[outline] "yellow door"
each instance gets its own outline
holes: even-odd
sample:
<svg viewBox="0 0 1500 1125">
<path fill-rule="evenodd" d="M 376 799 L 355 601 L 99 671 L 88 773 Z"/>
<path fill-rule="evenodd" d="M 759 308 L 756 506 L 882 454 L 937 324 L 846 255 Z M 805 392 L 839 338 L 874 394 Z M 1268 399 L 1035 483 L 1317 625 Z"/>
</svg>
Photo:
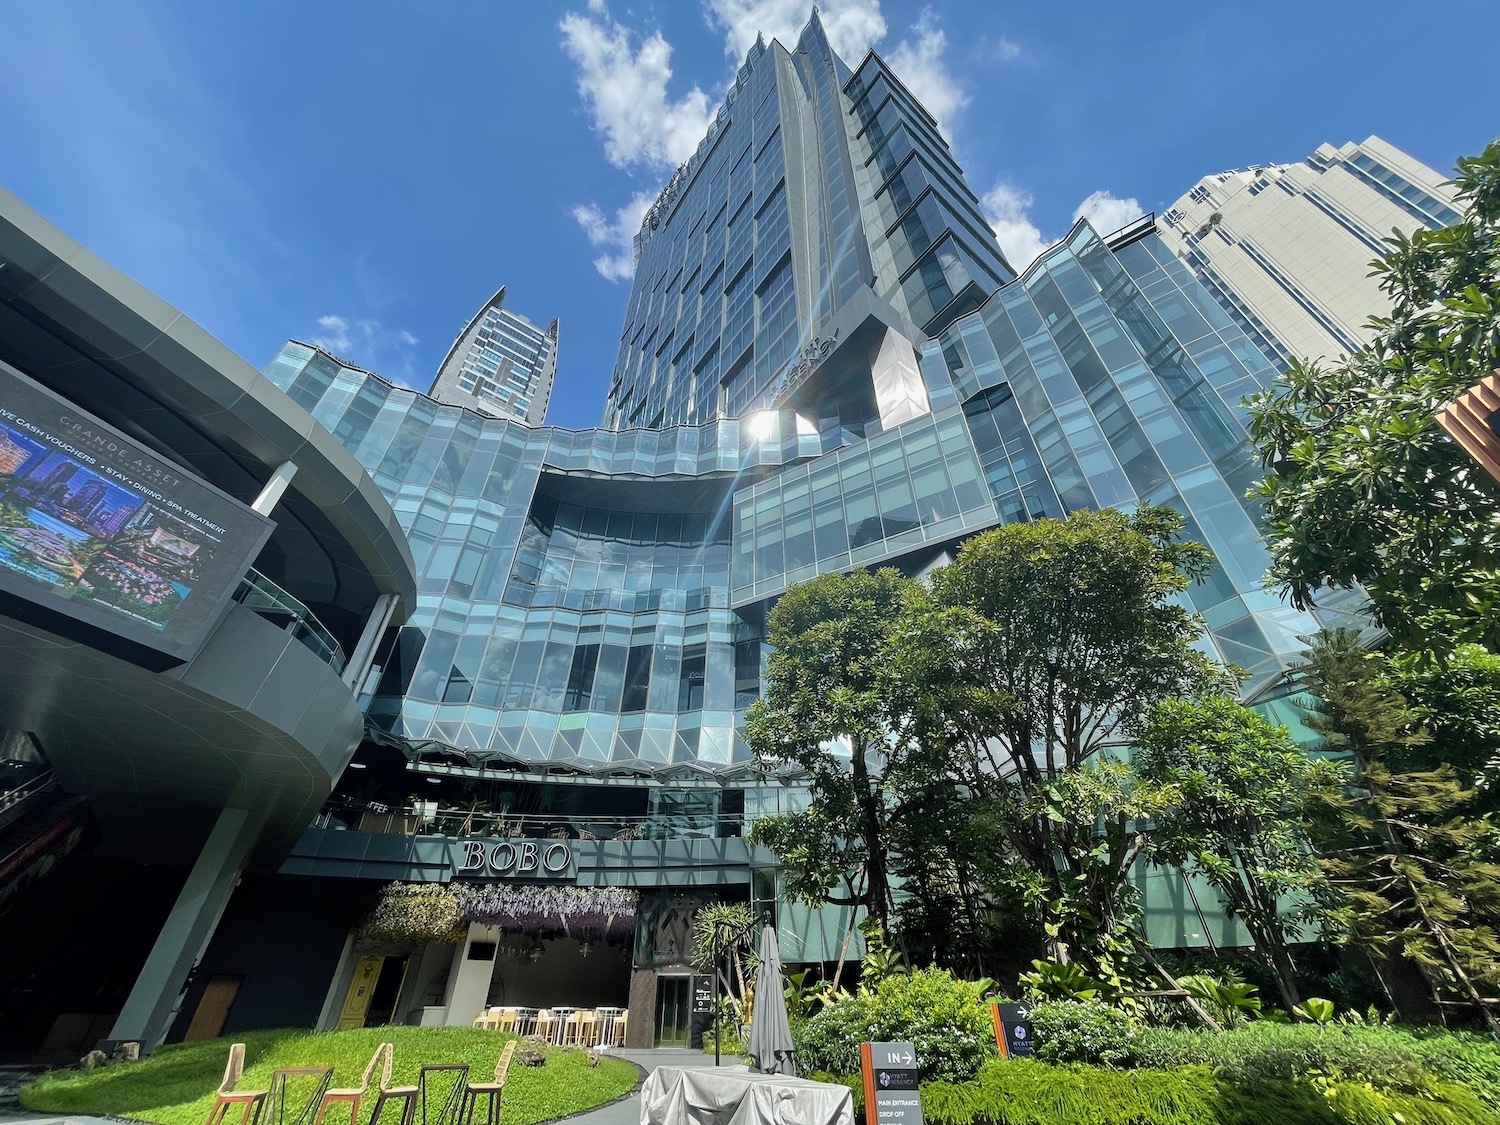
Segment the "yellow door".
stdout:
<svg viewBox="0 0 1500 1125">
<path fill-rule="evenodd" d="M 373 991 L 379 978 L 384 959 L 384 956 L 364 956 L 358 961 L 337 1025 L 337 1029 L 350 1029 L 363 1027 Z"/>
</svg>

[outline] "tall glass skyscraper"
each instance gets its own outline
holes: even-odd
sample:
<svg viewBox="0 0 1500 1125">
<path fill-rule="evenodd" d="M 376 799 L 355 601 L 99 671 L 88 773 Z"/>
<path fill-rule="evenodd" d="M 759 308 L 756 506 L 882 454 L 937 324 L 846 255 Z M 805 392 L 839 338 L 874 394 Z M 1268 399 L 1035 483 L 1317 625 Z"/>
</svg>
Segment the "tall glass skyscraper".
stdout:
<svg viewBox="0 0 1500 1125">
<path fill-rule="evenodd" d="M 543 421 L 556 369 L 558 322 L 555 318 L 546 330 L 538 329 L 529 319 L 503 307 L 507 289 L 503 285 L 465 326 L 445 356 L 428 394 L 444 404 L 468 407 L 488 416 L 513 418 L 536 426 Z"/>
<path fill-rule="evenodd" d="M 385 491 L 407 530 L 421 575 L 420 604 L 383 663 L 369 715 L 398 739 L 458 751 L 469 761 L 671 776 L 684 771 L 751 780 L 737 716 L 759 693 L 764 612 L 789 585 L 824 571 L 891 563 L 914 572 L 943 561 L 963 537 L 998 524 L 1102 506 L 1174 505 L 1219 561 L 1210 579 L 1184 595 L 1208 623 L 1207 648 L 1249 671 L 1248 693 L 1276 682 L 1318 623 L 1261 587 L 1268 561 L 1245 490 L 1257 475 L 1238 402 L 1274 376 L 1272 364 L 1145 220 L 1104 242 L 1086 223 L 1014 279 L 932 121 L 873 53 L 854 74 L 830 50 L 815 16 L 793 51 L 757 44 L 699 151 L 678 171 L 646 218 L 603 429 L 570 431 L 486 417 L 355 370 L 314 348 L 288 343 L 268 373 L 351 449 Z"/>
</svg>

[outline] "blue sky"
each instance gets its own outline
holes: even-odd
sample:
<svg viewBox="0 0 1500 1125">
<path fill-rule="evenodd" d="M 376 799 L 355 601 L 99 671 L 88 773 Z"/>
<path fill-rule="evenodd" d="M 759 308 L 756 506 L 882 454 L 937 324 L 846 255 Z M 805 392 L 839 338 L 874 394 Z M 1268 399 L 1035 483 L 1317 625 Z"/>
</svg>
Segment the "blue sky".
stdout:
<svg viewBox="0 0 1500 1125">
<path fill-rule="evenodd" d="M 630 223 L 696 141 L 756 29 L 790 38 L 806 19 L 807 5 L 787 0 L 572 0 L 274 0 L 214 5 L 195 0 L 48 0 L 8 5 L 0 45 L 0 182 L 70 235 L 181 309 L 259 368 L 286 338 L 319 339 L 352 361 L 424 389 L 461 324 L 503 282 L 510 307 L 542 323 L 561 317 L 559 376 L 547 421 L 577 427 L 598 423 L 628 289 Z M 1163 209 L 1205 174 L 1256 163 L 1299 160 L 1319 145 L 1379 135 L 1443 172 L 1500 133 L 1493 67 L 1500 42 L 1500 2 L 1457 0 L 1437 10 L 1409 2 L 996 3 L 992 0 L 832 0 L 820 6 L 831 36 L 853 66 L 872 44 L 936 112 L 1013 260 L 1063 232 L 1084 203 L 1103 227 L 1135 210 Z"/>
</svg>

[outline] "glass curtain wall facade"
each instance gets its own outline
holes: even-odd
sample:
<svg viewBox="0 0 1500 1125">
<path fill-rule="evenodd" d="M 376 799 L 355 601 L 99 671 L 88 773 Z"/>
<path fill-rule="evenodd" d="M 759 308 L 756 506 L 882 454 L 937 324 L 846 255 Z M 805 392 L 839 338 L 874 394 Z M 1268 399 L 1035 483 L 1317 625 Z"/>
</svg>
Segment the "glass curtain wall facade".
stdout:
<svg viewBox="0 0 1500 1125">
<path fill-rule="evenodd" d="M 1185 595 L 1209 626 L 1206 648 L 1250 671 L 1249 692 L 1274 683 L 1318 624 L 1260 586 L 1267 560 L 1244 489 L 1257 472 L 1245 440 L 1239 398 L 1271 377 L 1274 368 L 1152 231 L 1112 250 L 1082 223 L 1025 274 L 924 343 L 920 368 L 932 409 L 921 417 L 865 438 L 837 425 L 822 430 L 792 409 L 657 431 L 539 429 L 441 404 L 299 344 L 286 345 L 267 373 L 353 452 L 389 497 L 408 534 L 421 577 L 419 604 L 385 662 L 369 715 L 397 736 L 454 747 L 472 759 L 660 775 L 701 770 L 750 784 L 748 750 L 737 732 L 739 714 L 759 695 L 763 609 L 790 584 L 820 572 L 888 562 L 918 570 L 979 529 L 1089 507 L 1166 503 L 1187 515 L 1190 534 L 1210 546 L 1219 562 L 1208 580 Z"/>
<path fill-rule="evenodd" d="M 845 346 L 852 326 L 845 312 L 863 300 L 867 315 L 897 328 L 910 341 L 973 308 L 1013 275 L 934 121 L 873 53 L 855 74 L 832 52 L 816 13 L 792 49 L 756 42 L 697 152 L 678 170 L 647 214 L 635 243 L 636 269 L 603 418 L 606 429 L 653 428 L 703 422 L 785 404 L 809 345 L 823 362 L 830 345 Z M 861 425 L 872 412 L 853 399 L 843 404 L 844 415 Z"/>
</svg>

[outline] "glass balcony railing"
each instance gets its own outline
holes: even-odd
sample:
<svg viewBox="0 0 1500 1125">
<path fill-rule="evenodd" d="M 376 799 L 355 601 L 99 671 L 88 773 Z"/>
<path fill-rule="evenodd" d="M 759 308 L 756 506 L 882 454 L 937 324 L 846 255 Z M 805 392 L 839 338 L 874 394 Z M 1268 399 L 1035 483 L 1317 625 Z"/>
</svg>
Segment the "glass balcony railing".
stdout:
<svg viewBox="0 0 1500 1125">
<path fill-rule="evenodd" d="M 235 600 L 260 616 L 288 632 L 302 644 L 339 672 L 344 670 L 346 658 L 340 645 L 307 606 L 256 570 L 251 568 L 235 593 Z"/>
<path fill-rule="evenodd" d="M 722 839 L 742 836 L 745 830 L 744 815 L 737 813 L 709 814 L 660 814 L 643 816 L 567 813 L 505 813 L 440 806 L 437 802 L 415 801 L 398 807 L 337 800 L 326 806 L 316 821 L 317 827 L 349 829 L 377 834 L 497 837 L 568 840 L 651 840 Z"/>
</svg>

